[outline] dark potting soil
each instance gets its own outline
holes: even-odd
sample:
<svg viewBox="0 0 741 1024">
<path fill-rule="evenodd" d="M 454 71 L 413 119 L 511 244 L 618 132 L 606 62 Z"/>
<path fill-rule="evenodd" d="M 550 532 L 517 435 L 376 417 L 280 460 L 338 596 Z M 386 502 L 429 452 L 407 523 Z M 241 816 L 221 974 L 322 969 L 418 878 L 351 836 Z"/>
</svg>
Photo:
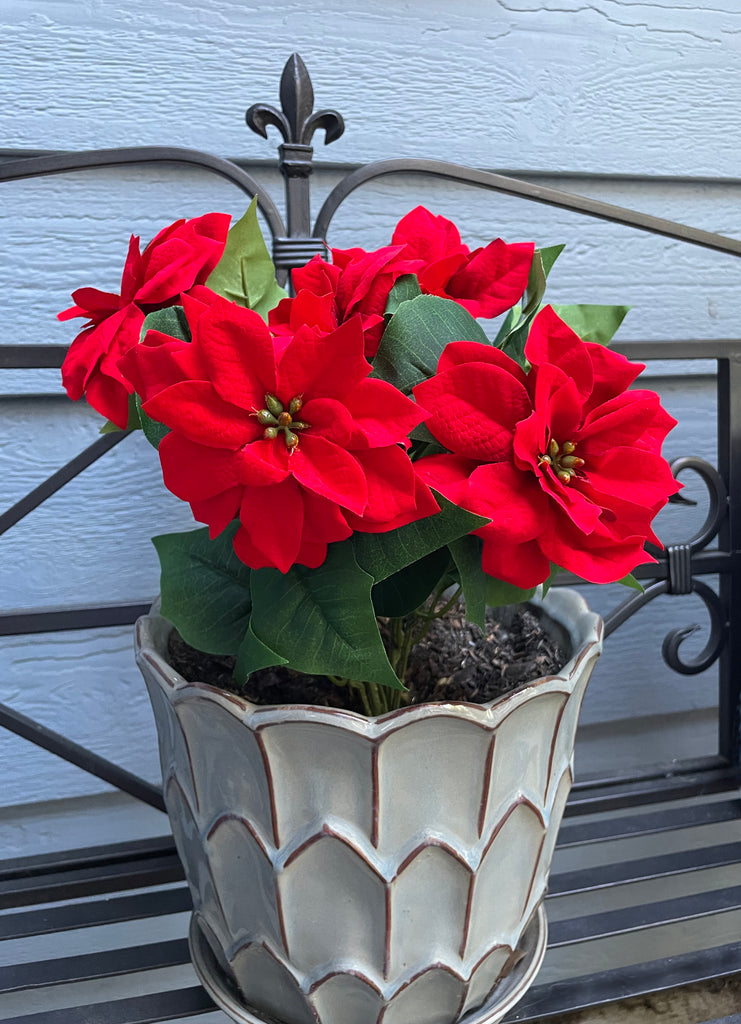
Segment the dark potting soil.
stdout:
<svg viewBox="0 0 741 1024">
<path fill-rule="evenodd" d="M 458 606 L 441 619 L 435 620 L 425 638 L 413 648 L 409 660 L 407 704 L 417 704 L 432 701 L 486 703 L 532 679 L 557 672 L 568 659 L 566 637 L 560 640 L 544 628 L 538 615 L 525 605 L 488 610 L 485 631 L 466 622 L 462 607 Z M 307 704 L 348 709 L 362 713 L 362 706 L 355 691 L 336 685 L 323 676 L 306 675 L 282 666 L 255 671 L 244 686 L 237 684 L 232 675 L 235 662 L 233 657 L 207 655 L 193 649 L 173 630 L 168 644 L 171 664 L 189 681 L 201 681 L 237 694 L 257 704 Z"/>
</svg>

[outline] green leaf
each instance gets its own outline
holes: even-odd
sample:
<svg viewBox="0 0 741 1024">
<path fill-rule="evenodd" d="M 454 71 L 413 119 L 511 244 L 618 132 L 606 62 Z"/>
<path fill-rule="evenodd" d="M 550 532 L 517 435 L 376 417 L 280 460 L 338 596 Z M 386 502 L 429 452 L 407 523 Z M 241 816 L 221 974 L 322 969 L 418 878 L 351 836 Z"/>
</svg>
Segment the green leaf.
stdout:
<svg viewBox="0 0 741 1024">
<path fill-rule="evenodd" d="M 525 602 L 531 598 L 535 592 L 535 588 L 523 589 L 495 578 L 485 573 L 482 567 L 482 553 L 483 541 L 478 537 L 471 536 L 462 538 L 450 544 L 450 550 L 458 570 L 466 604 L 466 618 L 485 628 L 486 607 L 497 607 Z"/>
<path fill-rule="evenodd" d="M 200 650 L 212 654 L 235 654 L 239 648 L 248 626 L 251 607 L 250 586 L 252 571 L 238 559 L 232 548 L 232 539 L 239 525 L 235 521 L 215 539 L 209 539 L 207 528 L 181 533 L 163 535 L 152 538 L 161 564 L 162 614 L 174 624 L 187 643 Z"/>
<path fill-rule="evenodd" d="M 389 293 L 385 309 L 385 314 L 394 314 L 402 302 L 409 301 L 421 294 L 421 290 L 416 275 L 412 274 L 407 274 L 399 277 L 394 284 Z"/>
<path fill-rule="evenodd" d="M 435 497 L 441 508 L 440 512 L 385 533 L 356 533 L 342 545 L 351 545 L 358 563 L 378 583 L 436 550 L 486 524 L 489 520 L 463 509 L 436 493 Z"/>
<path fill-rule="evenodd" d="M 433 591 L 450 565 L 450 555 L 445 547 L 432 552 L 372 587 L 372 598 L 376 614 L 381 616 L 400 617 L 408 614 L 424 603 Z"/>
<path fill-rule="evenodd" d="M 565 244 L 558 244 L 538 250 L 545 277 L 548 277 L 552 268 L 558 257 L 565 248 Z"/>
<path fill-rule="evenodd" d="M 486 599 L 487 595 L 486 575 L 481 566 L 482 549 L 483 545 L 481 538 L 468 535 L 450 543 L 449 548 L 458 572 L 465 600 L 467 619 L 484 628 L 485 624 Z"/>
<path fill-rule="evenodd" d="M 435 374 L 440 355 L 448 342 L 460 340 L 477 341 L 489 345 L 489 340 L 481 327 L 465 309 L 453 301 L 429 295 L 421 295 L 400 305 L 387 326 L 373 362 L 373 376 L 390 382 L 405 394 L 409 395 L 413 386 Z"/>
<path fill-rule="evenodd" d="M 136 403 L 136 396 L 132 394 L 128 396 L 128 421 L 125 429 L 128 431 L 140 428 L 141 424 Z M 99 432 L 102 435 L 118 432 L 122 430 L 116 424 L 109 420 L 104 425 Z"/>
<path fill-rule="evenodd" d="M 237 658 L 233 674 L 238 684 L 244 684 L 247 680 L 251 673 L 263 668 L 288 664 L 288 659 L 282 657 L 272 650 L 257 637 L 252 629 L 252 625 L 250 620 L 247 631 L 237 653 Z"/>
<path fill-rule="evenodd" d="M 640 593 L 644 593 L 645 589 L 638 579 L 636 579 L 632 574 L 628 574 L 617 582 L 632 589 L 636 590 Z"/>
<path fill-rule="evenodd" d="M 136 394 L 136 405 L 141 427 L 145 437 L 154 448 L 158 450 L 161 440 L 170 432 L 170 428 L 148 416 L 143 410 L 141 397 Z"/>
<path fill-rule="evenodd" d="M 604 345 L 608 344 L 631 308 L 631 306 L 615 305 L 578 304 L 580 305 L 556 305 L 552 307 L 559 317 L 567 323 L 579 336 L 584 341 Z"/>
<path fill-rule="evenodd" d="M 546 288 L 547 277 L 564 245 L 557 245 L 535 251 L 523 302 L 520 319 L 503 335 L 501 330 L 496 340 L 497 345 L 521 365 L 525 367 L 524 348 L 532 322 L 540 309 Z"/>
<path fill-rule="evenodd" d="M 551 562 L 550 573 L 546 580 L 541 584 L 542 588 L 542 596 L 544 599 L 553 584 L 559 573 L 563 571 L 562 568 Z"/>
<path fill-rule="evenodd" d="M 531 599 L 535 593 L 537 588 L 523 589 L 487 575 L 487 582 L 486 603 L 488 607 L 500 607 L 513 604 L 523 603 Z"/>
<path fill-rule="evenodd" d="M 268 312 L 287 294 L 276 282 L 274 265 L 268 252 L 257 218 L 257 199 L 253 200 L 245 214 L 230 230 L 224 252 L 218 264 L 206 282 L 208 287 L 231 301 L 253 310 L 266 320 Z"/>
<path fill-rule="evenodd" d="M 191 342 L 191 332 L 182 306 L 170 306 L 151 312 L 146 316 L 141 329 L 140 338 L 141 341 L 149 330 L 156 330 L 177 340 Z"/>
<path fill-rule="evenodd" d="M 258 653 L 272 652 L 299 672 L 334 675 L 404 690 L 387 657 L 380 635 L 371 598 L 372 576 L 358 565 L 348 543 L 329 546 L 327 559 L 316 569 L 295 565 L 285 574 L 273 569 L 254 570 L 251 577 L 252 611 L 250 622 L 251 631 L 262 646 Z M 254 648 L 253 640 L 246 640 L 250 657 Z M 242 663 L 249 664 L 246 654 Z"/>
</svg>

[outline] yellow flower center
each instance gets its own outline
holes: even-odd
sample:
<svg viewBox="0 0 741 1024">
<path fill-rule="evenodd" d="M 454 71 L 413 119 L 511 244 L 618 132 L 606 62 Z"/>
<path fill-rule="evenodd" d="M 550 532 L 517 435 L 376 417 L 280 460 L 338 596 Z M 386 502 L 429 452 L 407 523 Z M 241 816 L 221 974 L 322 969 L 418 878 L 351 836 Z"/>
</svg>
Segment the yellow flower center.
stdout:
<svg viewBox="0 0 741 1024">
<path fill-rule="evenodd" d="M 281 401 L 275 396 L 271 394 L 265 394 L 265 408 L 252 411 L 260 424 L 265 427 L 263 434 L 264 438 L 270 440 L 277 438 L 279 434 L 283 434 L 285 444 L 290 454 L 295 451 L 299 443 L 299 432 L 308 428 L 310 424 L 300 419 L 296 418 L 303 405 L 303 399 L 301 395 L 295 397 L 290 400 L 287 410 Z"/>
<path fill-rule="evenodd" d="M 583 459 L 573 454 L 576 449 L 576 443 L 567 441 L 560 445 L 553 437 L 549 443 L 546 453 L 538 455 L 538 466 L 546 465 L 551 467 L 559 480 L 563 485 L 568 485 L 576 474 L 577 470 L 581 469 L 585 464 Z"/>
</svg>

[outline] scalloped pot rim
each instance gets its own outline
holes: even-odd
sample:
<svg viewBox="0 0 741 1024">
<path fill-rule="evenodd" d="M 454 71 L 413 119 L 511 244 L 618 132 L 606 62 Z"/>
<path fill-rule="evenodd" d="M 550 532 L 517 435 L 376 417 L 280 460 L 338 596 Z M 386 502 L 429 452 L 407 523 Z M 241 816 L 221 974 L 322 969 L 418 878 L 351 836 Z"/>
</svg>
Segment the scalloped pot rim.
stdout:
<svg viewBox="0 0 741 1024">
<path fill-rule="evenodd" d="M 136 624 L 135 641 L 137 663 L 147 663 L 174 704 L 196 698 L 216 703 L 241 720 L 252 718 L 254 727 L 292 721 L 319 722 L 340 727 L 370 738 L 376 738 L 392 732 L 401 724 L 396 721 L 401 717 L 404 724 L 439 716 L 468 720 L 489 728 L 528 700 L 534 689 L 544 693 L 568 691 L 576 674 L 581 670 L 584 660 L 600 653 L 603 630 L 600 616 L 590 611 L 583 597 L 572 589 L 550 590 L 545 599 L 533 599 L 529 602 L 566 631 L 572 644 L 573 655 L 558 675 L 545 676 L 533 680 L 486 704 L 440 702 L 423 704 L 403 708 L 370 718 L 349 710 L 333 709 L 303 704 L 257 705 L 243 698 L 205 683 L 186 681 L 165 659 L 167 639 L 172 628 L 171 624 L 158 613 L 159 601 L 155 602 L 149 615 L 141 617 Z"/>
</svg>

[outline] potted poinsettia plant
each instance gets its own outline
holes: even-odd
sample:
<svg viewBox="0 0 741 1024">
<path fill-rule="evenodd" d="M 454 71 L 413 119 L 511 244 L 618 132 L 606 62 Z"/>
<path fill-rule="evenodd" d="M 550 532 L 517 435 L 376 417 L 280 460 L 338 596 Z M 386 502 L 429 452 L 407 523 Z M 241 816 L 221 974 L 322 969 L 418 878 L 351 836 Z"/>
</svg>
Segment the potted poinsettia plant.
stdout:
<svg viewBox="0 0 741 1024">
<path fill-rule="evenodd" d="M 166 801 L 194 899 L 192 954 L 205 984 L 234 1019 L 340 1024 L 351 1004 L 357 1022 L 497 1021 L 529 983 L 545 948 L 542 905 L 555 836 L 569 788 L 576 716 L 600 643 L 599 622 L 575 594 L 546 590 L 560 568 L 588 581 L 635 584 L 630 571 L 647 559 L 653 517 L 678 488 L 660 449 L 674 422 L 651 391 L 628 390 L 642 368 L 605 347 L 626 312 L 624 307 L 543 305 L 546 278 L 561 249 L 497 240 L 471 252 L 451 222 L 418 207 L 399 222 L 389 245 L 373 252 L 335 249 L 293 272 L 293 297 L 278 287 L 253 206 L 229 232 L 229 218 L 216 213 L 166 227 L 143 251 L 132 237 L 119 296 L 83 287 L 62 317 L 83 316 L 89 322 L 69 349 L 62 376 L 71 398 L 85 397 L 117 429 L 140 428 L 158 451 L 165 485 L 206 527 L 154 538 L 162 569 L 160 610 L 138 624 L 138 654 L 158 722 Z M 546 633 L 561 639 L 562 663 L 543 662 L 537 677 L 497 697 L 488 666 L 467 670 L 461 655 L 491 650 L 492 636 L 516 629 L 512 618 L 490 610 L 531 601 Z M 451 668 L 424 644 L 449 626 L 465 646 Z M 421 650 L 428 684 L 418 683 Z"/>
</svg>

